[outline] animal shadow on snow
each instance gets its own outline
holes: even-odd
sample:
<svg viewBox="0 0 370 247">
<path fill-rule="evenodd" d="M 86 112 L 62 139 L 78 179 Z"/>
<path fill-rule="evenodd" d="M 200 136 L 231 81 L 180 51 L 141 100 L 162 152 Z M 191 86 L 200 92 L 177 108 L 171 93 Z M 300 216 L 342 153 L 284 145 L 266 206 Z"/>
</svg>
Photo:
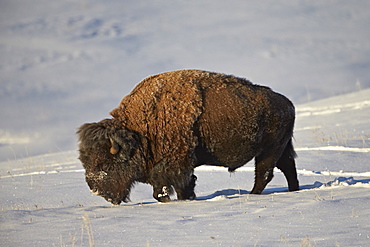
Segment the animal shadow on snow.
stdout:
<svg viewBox="0 0 370 247">
<path fill-rule="evenodd" d="M 317 181 L 312 184 L 304 185 L 300 185 L 300 190 L 306 190 L 317 189 L 322 187 L 339 186 L 343 184 L 348 185 L 353 185 L 359 183 L 370 183 L 370 179 L 361 179 L 357 180 L 352 177 L 338 177 L 333 180 L 325 183 Z M 210 200 L 222 196 L 228 199 L 232 199 L 237 198 L 242 195 L 249 194 L 250 192 L 246 190 L 234 189 L 223 189 L 225 190 L 220 190 L 208 195 L 203 196 L 199 196 L 195 199 L 201 201 L 206 200 Z M 266 188 L 262 193 L 262 195 L 267 195 L 277 193 L 283 193 L 288 192 L 288 187 L 277 187 L 275 188 Z"/>
<path fill-rule="evenodd" d="M 225 189 L 223 190 L 215 191 L 215 192 L 209 195 L 202 196 L 198 196 L 197 195 L 196 200 L 200 201 L 207 200 L 211 200 L 218 197 L 224 197 L 228 199 L 232 199 L 240 197 L 242 195 L 250 194 L 250 191 L 238 189 Z M 286 187 L 278 187 L 276 188 L 266 188 L 262 193 L 262 195 L 266 195 L 276 193 L 288 192 L 288 188 Z"/>
<path fill-rule="evenodd" d="M 239 197 L 241 195 L 249 194 L 250 193 L 246 190 L 232 189 L 223 189 L 225 190 L 220 190 L 213 193 L 209 195 L 203 196 L 198 196 L 197 195 L 196 200 L 202 201 L 205 200 L 209 200 L 213 199 L 217 197 L 223 196 L 229 198 L 227 199 L 231 199 Z"/>
</svg>

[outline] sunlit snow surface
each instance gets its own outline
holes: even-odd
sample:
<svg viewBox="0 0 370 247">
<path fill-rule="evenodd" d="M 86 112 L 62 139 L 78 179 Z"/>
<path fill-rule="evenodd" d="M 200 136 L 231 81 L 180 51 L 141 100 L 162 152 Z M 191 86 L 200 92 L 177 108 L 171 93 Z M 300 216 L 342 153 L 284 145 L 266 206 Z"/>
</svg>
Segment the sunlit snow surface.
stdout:
<svg viewBox="0 0 370 247">
<path fill-rule="evenodd" d="M 173 1 L 86 1 L 6 0 L 0 2 L 0 102 L 0 246 L 363 246 L 370 246 L 370 89 L 370 56 L 369 1 L 363 1 L 212 1 L 185 2 Z M 198 167 L 195 172 L 198 178 L 196 189 L 197 199 L 193 201 L 175 201 L 164 204 L 153 199 L 151 185 L 137 184 L 131 194 L 131 203 L 113 206 L 101 197 L 91 194 L 84 177 L 84 171 L 78 159 L 75 131 L 82 123 L 102 120 L 140 80 L 151 74 L 182 68 L 197 68 L 237 75 L 268 86 L 292 99 L 296 106 L 295 146 L 298 154 L 297 167 L 301 191 L 288 193 L 285 177 L 276 169 L 274 178 L 261 195 L 248 195 L 253 186 L 254 174 L 253 161 L 230 175 L 226 169 L 208 166 Z"/>
<path fill-rule="evenodd" d="M 130 203 L 113 206 L 102 198 L 91 194 L 84 180 L 84 171 L 78 159 L 76 151 L 49 154 L 0 163 L 1 174 L 0 183 L 1 188 L 0 201 L 1 239 L 5 246 L 62 246 L 67 245 L 128 246 L 298 246 L 304 243 L 312 246 L 366 246 L 370 244 L 370 207 L 370 186 L 369 151 L 370 118 L 360 116 L 370 116 L 370 105 L 360 103 L 370 95 L 370 89 L 325 100 L 318 106 L 317 102 L 297 106 L 297 114 L 309 108 L 312 116 L 301 116 L 297 118 L 295 137 L 295 144 L 298 155 L 297 164 L 301 190 L 297 192 L 287 192 L 286 182 L 282 174 L 276 169 L 274 178 L 261 195 L 248 195 L 253 185 L 254 172 L 253 162 L 230 174 L 224 168 L 205 166 L 197 168 L 195 173 L 198 177 L 196 191 L 198 198 L 194 201 L 175 201 L 165 204 L 156 202 L 152 197 L 152 191 L 150 185 L 138 184 L 132 191 Z M 337 102 L 349 100 L 352 105 L 362 105 L 354 108 L 338 107 Z M 341 110 L 325 114 L 315 114 L 318 108 L 330 109 L 335 108 Z"/>
</svg>

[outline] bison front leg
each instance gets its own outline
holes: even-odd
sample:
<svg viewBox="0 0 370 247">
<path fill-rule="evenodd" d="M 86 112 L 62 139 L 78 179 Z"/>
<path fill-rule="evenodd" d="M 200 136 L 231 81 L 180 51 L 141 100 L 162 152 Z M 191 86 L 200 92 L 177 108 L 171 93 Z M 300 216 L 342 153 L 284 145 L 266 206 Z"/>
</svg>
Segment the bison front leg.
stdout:
<svg viewBox="0 0 370 247">
<path fill-rule="evenodd" d="M 184 188 L 181 188 L 177 189 L 176 187 L 176 191 L 178 200 L 193 200 L 197 197 L 196 196 L 194 192 L 194 188 L 196 184 L 197 177 L 196 176 L 192 174 L 190 180 L 188 184 L 186 184 Z"/>
<path fill-rule="evenodd" d="M 157 186 L 153 188 L 153 196 L 157 201 L 162 202 L 169 202 L 171 201 L 170 196 L 173 192 L 172 186 L 161 186 L 159 187 Z"/>
</svg>

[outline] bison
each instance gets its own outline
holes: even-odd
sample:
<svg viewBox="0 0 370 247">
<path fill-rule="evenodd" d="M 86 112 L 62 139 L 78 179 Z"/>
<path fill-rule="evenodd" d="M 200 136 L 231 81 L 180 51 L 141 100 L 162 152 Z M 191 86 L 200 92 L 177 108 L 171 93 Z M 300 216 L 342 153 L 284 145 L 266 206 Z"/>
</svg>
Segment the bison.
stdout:
<svg viewBox="0 0 370 247">
<path fill-rule="evenodd" d="M 291 101 L 267 87 L 256 85 L 245 79 L 229 75 L 198 70 L 179 70 L 150 76 L 140 82 L 131 93 L 123 98 L 118 107 L 111 111 L 113 118 L 82 125 L 77 132 L 79 139 L 79 158 L 85 170 L 86 181 L 92 193 L 103 197 L 113 204 L 118 205 L 122 202 L 128 202 L 131 189 L 136 182 L 148 183 L 153 186 L 153 197 L 160 202 L 168 202 L 175 189 L 178 200 L 195 199 L 194 189 L 196 180 L 193 169 L 203 164 L 227 167 L 231 173 L 255 157 L 255 182 L 251 194 L 260 194 L 273 177 L 273 167 L 279 168 L 287 179 L 289 191 L 297 191 L 299 187 L 294 159 L 296 155 L 292 143 L 293 130 L 295 118 L 295 109 Z"/>
</svg>

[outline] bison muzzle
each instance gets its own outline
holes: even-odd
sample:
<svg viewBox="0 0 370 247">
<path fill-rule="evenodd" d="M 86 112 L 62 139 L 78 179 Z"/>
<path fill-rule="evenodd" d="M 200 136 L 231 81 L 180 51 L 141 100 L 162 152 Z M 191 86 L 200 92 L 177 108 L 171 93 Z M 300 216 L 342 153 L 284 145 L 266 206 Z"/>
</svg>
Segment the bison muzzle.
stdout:
<svg viewBox="0 0 370 247">
<path fill-rule="evenodd" d="M 295 191 L 299 189 L 295 164 L 295 153 L 292 142 L 295 114 L 294 106 L 287 98 L 266 87 L 253 84 L 245 79 L 223 74 L 197 70 L 179 70 L 151 76 L 145 79 L 136 86 L 131 93 L 123 98 L 118 107 L 111 112 L 113 118 L 83 125 L 78 129 L 80 159 L 86 172 L 86 180 L 92 192 L 103 197 L 114 205 L 129 201 L 130 190 L 136 182 L 152 184 L 154 198 L 161 202 L 170 202 L 170 195 L 176 191 L 178 200 L 195 199 L 194 189 L 196 180 L 194 168 L 201 165 L 211 165 L 227 167 L 231 173 L 255 157 L 255 182 L 251 194 L 260 194 L 272 179 L 274 167 L 280 168 L 287 180 L 289 191 Z"/>
</svg>

